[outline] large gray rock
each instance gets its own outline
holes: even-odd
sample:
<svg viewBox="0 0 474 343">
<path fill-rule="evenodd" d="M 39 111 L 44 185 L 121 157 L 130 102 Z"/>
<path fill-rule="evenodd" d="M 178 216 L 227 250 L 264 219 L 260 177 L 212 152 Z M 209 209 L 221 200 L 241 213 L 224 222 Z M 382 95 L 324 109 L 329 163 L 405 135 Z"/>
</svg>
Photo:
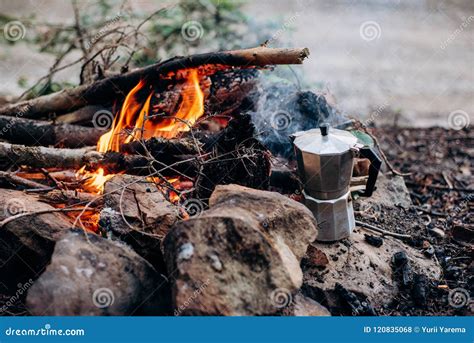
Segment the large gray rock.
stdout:
<svg viewBox="0 0 474 343">
<path fill-rule="evenodd" d="M 299 261 L 310 241 L 314 240 L 316 233 L 314 218 L 305 207 L 277 193 L 259 191 L 239 186 L 218 186 L 210 200 L 211 209 L 189 220 L 177 223 L 164 240 L 165 257 L 172 284 L 172 297 L 175 313 L 183 315 L 197 314 L 214 315 L 259 315 L 274 314 L 286 305 L 284 300 L 290 298 L 302 284 L 302 273 L 299 265 Z"/>
<path fill-rule="evenodd" d="M 272 292 L 281 289 L 290 294 L 298 289 L 302 282 L 302 274 L 297 260 L 289 249 L 281 250 L 262 232 L 254 227 L 255 223 L 236 218 L 231 215 L 212 213 L 205 213 L 201 217 L 178 223 L 164 240 L 165 257 L 172 282 L 172 296 L 175 312 L 184 315 L 261 315 L 275 313 L 278 309 L 272 298 Z"/>
<path fill-rule="evenodd" d="M 155 315 L 165 314 L 169 312 L 167 285 L 165 281 L 148 262 L 139 256 L 126 245 L 91 234 L 86 235 L 83 231 L 73 230 L 57 242 L 50 264 L 45 271 L 28 291 L 27 300 L 27 306 L 31 314 L 36 315 Z"/>
<path fill-rule="evenodd" d="M 69 231 L 71 224 L 69 218 L 60 213 L 47 213 L 38 215 L 25 216 L 12 221 L 0 228 L 0 284 L 16 291 L 18 283 L 23 283 L 37 275 L 49 262 L 56 241 Z M 55 209 L 52 206 L 39 202 L 35 196 L 29 195 L 19 191 L 0 189 L 0 221 L 23 212 L 35 212 Z"/>
</svg>

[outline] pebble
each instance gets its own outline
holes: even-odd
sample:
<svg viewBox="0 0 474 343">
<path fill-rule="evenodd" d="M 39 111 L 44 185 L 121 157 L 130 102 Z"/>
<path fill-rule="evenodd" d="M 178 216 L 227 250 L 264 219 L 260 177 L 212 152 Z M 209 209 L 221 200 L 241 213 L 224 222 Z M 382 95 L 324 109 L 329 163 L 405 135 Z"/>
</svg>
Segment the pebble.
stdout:
<svg viewBox="0 0 474 343">
<path fill-rule="evenodd" d="M 429 233 L 440 238 L 444 238 L 445 236 L 445 232 L 443 230 L 436 228 L 434 228 L 429 230 Z"/>
</svg>

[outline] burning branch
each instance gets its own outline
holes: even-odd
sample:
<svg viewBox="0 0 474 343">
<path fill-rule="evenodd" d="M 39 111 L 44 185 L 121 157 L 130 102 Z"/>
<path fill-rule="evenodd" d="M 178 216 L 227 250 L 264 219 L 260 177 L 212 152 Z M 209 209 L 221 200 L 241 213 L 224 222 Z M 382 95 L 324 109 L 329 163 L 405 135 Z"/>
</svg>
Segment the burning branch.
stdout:
<svg viewBox="0 0 474 343">
<path fill-rule="evenodd" d="M 4 181 L 13 185 L 20 186 L 33 189 L 39 189 L 46 190 L 50 189 L 50 188 L 44 185 L 27 179 L 14 174 L 15 173 L 0 171 L 0 180 Z"/>
<path fill-rule="evenodd" d="M 268 65 L 285 64 L 301 64 L 305 58 L 309 56 L 308 48 L 278 49 L 263 47 L 249 49 L 217 52 L 200 54 L 186 57 L 178 57 L 124 74 L 116 75 L 85 85 L 13 104 L 0 108 L 0 115 L 13 116 L 20 114 L 28 118 L 40 118 L 50 113 L 64 113 L 88 105 L 97 105 L 107 103 L 117 98 L 124 97 L 140 80 L 150 78 L 154 80 L 180 70 L 190 68 L 195 68 L 207 65 L 219 65 L 224 68 L 239 67 L 263 67 Z"/>
<path fill-rule="evenodd" d="M 196 158 L 182 155 L 167 155 L 165 150 L 156 150 L 154 155 L 151 159 L 140 155 L 128 155 L 112 152 L 102 153 L 89 149 L 63 149 L 43 147 L 31 147 L 0 142 L 0 160 L 5 161 L 7 165 L 0 165 L 0 168 L 5 169 L 9 167 L 8 163 L 18 165 L 25 165 L 34 168 L 52 168 L 56 167 L 78 169 L 83 166 L 89 167 L 93 170 L 100 167 L 112 173 L 117 172 L 126 172 L 130 174 L 142 174 L 149 169 L 151 163 L 156 163 L 167 172 L 166 175 L 179 173 L 188 172 L 192 175 L 196 173 L 196 167 L 193 162 Z M 160 162 L 161 158 L 167 162 Z"/>
</svg>

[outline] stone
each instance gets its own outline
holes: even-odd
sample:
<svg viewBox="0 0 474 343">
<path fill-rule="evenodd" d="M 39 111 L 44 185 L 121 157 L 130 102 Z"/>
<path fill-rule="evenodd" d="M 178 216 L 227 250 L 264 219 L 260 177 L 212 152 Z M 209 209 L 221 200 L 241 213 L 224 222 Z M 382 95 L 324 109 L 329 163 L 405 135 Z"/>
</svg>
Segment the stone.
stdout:
<svg viewBox="0 0 474 343">
<path fill-rule="evenodd" d="M 31 278 L 35 278 L 38 273 L 49 263 L 56 241 L 62 237 L 72 226 L 69 218 L 63 214 L 57 212 L 37 215 L 25 216 L 12 221 L 0 228 L 0 282 L 5 288 L 17 291 L 17 283 L 23 283 Z M 35 196 L 26 194 L 20 191 L 1 189 L 0 194 L 0 221 L 17 214 L 24 212 L 35 212 L 47 210 L 55 210 L 52 206 L 38 201 Z"/>
<path fill-rule="evenodd" d="M 314 218 L 306 207 L 277 193 L 256 190 L 234 185 L 217 186 L 209 201 L 210 209 L 186 221 L 178 222 L 166 237 L 164 243 L 165 256 L 172 285 L 174 312 L 183 315 L 267 315 L 276 313 L 289 304 L 289 300 L 302 284 L 302 273 L 299 263 L 305 252 L 309 243 L 315 239 L 316 229 Z"/>
<path fill-rule="evenodd" d="M 128 233 L 133 230 L 138 230 L 142 232 L 155 235 L 162 238 L 166 235 L 170 228 L 179 218 L 179 208 L 168 201 L 154 183 L 149 181 L 142 177 L 123 174 L 115 176 L 106 182 L 104 190 L 104 205 L 120 213 L 124 217 L 126 221 L 125 225 L 114 228 L 118 234 Z"/>
<path fill-rule="evenodd" d="M 474 245 L 474 226 L 472 225 L 464 224 L 466 225 L 454 225 L 452 228 L 451 233 L 452 231 L 452 236 L 455 240 Z"/>
<path fill-rule="evenodd" d="M 411 208 L 412 204 L 409 192 L 402 176 L 387 176 L 380 172 L 376 184 L 376 189 L 371 197 L 366 198 L 362 197 L 358 198 L 357 201 L 360 205 L 361 209 L 373 208 L 374 210 L 379 209 L 381 205 L 392 207 L 402 207 L 406 209 Z"/>
<path fill-rule="evenodd" d="M 437 228 L 433 228 L 428 230 L 429 233 L 439 238 L 444 238 L 446 235 L 444 231 L 444 230 Z"/>
<path fill-rule="evenodd" d="M 366 242 L 373 246 L 378 248 L 382 246 L 383 244 L 383 238 L 382 238 L 379 236 L 367 234 L 364 235 Z"/>
<path fill-rule="evenodd" d="M 339 283 L 336 282 L 334 292 L 338 297 L 341 303 L 340 310 L 341 310 L 354 316 L 376 316 L 377 313 L 370 303 L 363 295 L 357 294 L 347 289 Z"/>
<path fill-rule="evenodd" d="M 329 260 L 327 256 L 324 252 L 317 248 L 311 245 L 309 245 L 306 254 L 307 259 L 308 259 L 310 264 L 319 267 L 326 267 L 329 262 Z"/>
<path fill-rule="evenodd" d="M 260 229 L 273 237 L 275 241 L 281 242 L 287 245 L 300 262 L 306 252 L 308 245 L 316 239 L 317 231 L 316 221 L 312 213 L 306 206 L 278 193 L 258 190 L 237 185 L 220 185 L 216 187 L 209 200 L 209 204 L 211 208 L 233 208 L 236 216 L 250 216 L 257 222 Z"/>
<path fill-rule="evenodd" d="M 279 310 L 278 304 L 275 304 L 272 294 L 278 290 L 290 295 L 301 286 L 302 276 L 298 261 L 289 249 L 276 246 L 265 234 L 255 227 L 257 223 L 230 215 L 220 214 L 210 210 L 197 217 L 176 224 L 164 240 L 165 259 L 171 279 L 173 296 L 172 298 L 175 311 L 182 315 L 260 315 L 271 314 Z"/>
<path fill-rule="evenodd" d="M 105 206 L 100 215 L 99 226 L 113 237 L 122 240 L 131 246 L 137 253 L 148 261 L 159 271 L 164 273 L 166 269 L 161 249 L 162 240 L 172 226 L 179 218 L 179 208 L 168 201 L 154 183 L 148 182 L 145 178 L 131 175 L 116 175 L 105 184 L 104 199 Z"/>
<path fill-rule="evenodd" d="M 365 241 L 364 230 L 357 227 L 348 239 L 330 244 L 325 244 L 313 241 L 312 246 L 324 252 L 329 257 L 329 262 L 324 270 L 306 265 L 304 271 L 304 287 L 311 287 L 318 290 L 318 298 L 313 298 L 329 308 L 331 312 L 337 305 L 330 299 L 334 298 L 333 292 L 337 283 L 341 284 L 346 289 L 357 294 L 363 294 L 371 304 L 383 305 L 389 303 L 398 293 L 400 285 L 396 282 L 392 265 L 392 256 L 396 253 L 401 251 L 405 253 L 410 263 L 413 272 L 425 275 L 430 279 L 435 280 L 441 278 L 441 268 L 434 260 L 425 258 L 422 252 L 405 244 L 396 238 L 385 236 L 383 245 L 378 248 L 371 245 Z"/>
<path fill-rule="evenodd" d="M 108 315 L 161 315 L 170 313 L 168 286 L 164 278 L 145 260 L 124 244 L 91 234 L 86 234 L 80 230 L 73 230 L 57 242 L 50 264 L 28 291 L 26 302 L 30 313 L 37 316 Z"/>
<path fill-rule="evenodd" d="M 299 292 L 293 297 L 291 304 L 283 310 L 283 315 L 288 316 L 332 316 L 328 309 L 319 303 L 314 300 L 310 298 L 305 296 Z"/>
</svg>

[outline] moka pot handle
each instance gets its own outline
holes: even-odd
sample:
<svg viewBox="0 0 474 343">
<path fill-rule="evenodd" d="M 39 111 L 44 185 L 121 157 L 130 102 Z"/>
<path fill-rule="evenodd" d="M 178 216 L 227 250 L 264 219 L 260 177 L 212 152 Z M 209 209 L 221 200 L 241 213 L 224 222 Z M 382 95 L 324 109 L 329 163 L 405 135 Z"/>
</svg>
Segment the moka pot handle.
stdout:
<svg viewBox="0 0 474 343">
<path fill-rule="evenodd" d="M 370 163 L 369 170 L 369 177 L 367 182 L 365 191 L 361 195 L 366 197 L 370 197 L 375 189 L 375 186 L 382 162 L 381 158 L 378 155 L 375 151 L 373 147 L 364 147 L 359 150 L 359 155 L 360 157 L 369 159 Z"/>
</svg>

